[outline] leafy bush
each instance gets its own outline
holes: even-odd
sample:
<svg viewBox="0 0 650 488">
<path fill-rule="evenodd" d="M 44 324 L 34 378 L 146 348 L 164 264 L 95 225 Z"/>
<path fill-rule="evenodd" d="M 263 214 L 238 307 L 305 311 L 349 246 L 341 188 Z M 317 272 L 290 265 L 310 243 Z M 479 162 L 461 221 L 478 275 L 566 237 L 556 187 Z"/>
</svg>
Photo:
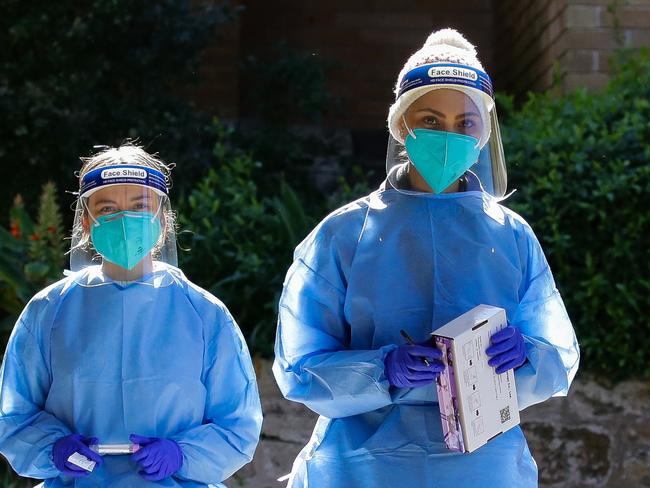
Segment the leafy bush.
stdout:
<svg viewBox="0 0 650 488">
<path fill-rule="evenodd" d="M 646 315 L 650 307 L 650 153 L 650 59 L 646 50 L 636 54 L 620 52 L 612 80 L 603 92 L 594 94 L 581 89 L 558 99 L 548 94 L 531 95 L 521 110 L 515 111 L 505 102 L 508 113 L 502 127 L 513 185 L 520 190 L 508 203 L 528 219 L 541 241 L 576 329 L 582 352 L 582 367 L 616 379 L 639 375 L 650 377 L 650 322 Z"/>
<path fill-rule="evenodd" d="M 189 252 L 181 251 L 179 257 L 181 267 L 190 279 L 219 297 L 229 308 L 246 335 L 251 350 L 268 357 L 272 354 L 277 313 L 277 305 L 284 277 L 292 261 L 293 249 L 328 211 L 368 191 L 367 187 L 359 183 L 351 187 L 342 180 L 339 191 L 327 199 L 321 198 L 307 207 L 287 182 L 281 180 L 271 192 L 264 194 L 256 182 L 264 178 L 266 168 L 246 153 L 228 147 L 226 143 L 231 137 L 231 132 L 217 124 L 219 139 L 214 149 L 214 164 L 204 179 L 179 203 L 180 245 Z"/>
<path fill-rule="evenodd" d="M 327 73 L 334 65 L 312 52 L 301 51 L 291 47 L 285 42 L 280 42 L 272 47 L 270 59 L 262 59 L 252 54 L 245 59 L 244 68 L 247 74 L 254 75 L 255 82 L 251 89 L 252 109 L 256 116 L 268 124 L 268 128 L 278 127 L 285 130 L 290 123 L 302 122 L 315 123 L 321 122 L 328 106 L 337 101 L 327 87 Z"/>
<path fill-rule="evenodd" d="M 201 49 L 214 35 L 215 27 L 231 17 L 232 11 L 226 2 L 193 2 L 189 0 L 165 0 L 154 2 L 139 2 L 132 0 L 94 0 L 87 2 L 68 2 L 0 0 L 0 64 L 2 68 L 0 75 L 0 167 L 12 176 L 5 184 L 6 195 L 23 193 L 26 202 L 34 201 L 41 183 L 50 178 L 61 188 L 69 188 L 71 172 L 79 167 L 78 156 L 86 156 L 94 144 L 119 144 L 127 137 L 140 139 L 150 150 L 162 152 L 167 160 L 182 162 L 188 182 L 204 173 L 213 142 L 209 132 L 209 118 L 194 109 L 176 93 L 193 81 Z M 6 212 L 12 202 L 0 199 L 0 213 Z"/>
<path fill-rule="evenodd" d="M 190 279 L 207 289 L 225 302 L 248 337 L 250 347 L 267 355 L 272 351 L 276 297 L 281 289 L 283 275 L 290 262 L 292 245 L 310 224 L 295 196 L 288 186 L 283 185 L 275 199 L 261 198 L 255 179 L 262 170 L 261 164 L 253 160 L 250 155 L 228 148 L 225 144 L 226 133 L 222 130 L 214 151 L 215 162 L 204 179 L 179 203 L 179 223 L 182 230 L 179 236 L 181 248 L 189 248 L 187 252 L 180 252 L 180 265 Z"/>
<path fill-rule="evenodd" d="M 3 457 L 0 463 L 0 486 L 3 488 L 31 488 L 37 485 L 42 480 L 34 480 L 27 478 L 23 478 L 16 475 L 6 460 Z"/>
<path fill-rule="evenodd" d="M 327 74 L 336 65 L 314 53 L 291 48 L 285 41 L 272 46 L 268 54 L 262 58 L 252 55 L 247 57 L 243 64 L 244 80 L 255 80 L 245 88 L 247 94 L 245 111 L 251 114 L 255 122 L 244 123 L 234 135 L 234 141 L 238 146 L 250 149 L 254 158 L 264 162 L 264 177 L 256 182 L 262 191 L 269 194 L 284 179 L 293 186 L 308 206 L 316 199 L 313 194 L 327 194 L 337 183 L 337 178 L 324 177 L 323 172 L 342 174 L 342 153 L 346 148 L 336 131 L 326 129 L 323 124 L 324 118 L 336 108 L 338 101 L 327 88 Z"/>
<path fill-rule="evenodd" d="M 21 195 L 16 196 L 10 215 L 10 230 L 0 226 L 0 338 L 3 351 L 18 316 L 26 304 L 37 291 L 63 277 L 63 272 L 65 257 L 65 245 L 63 239 L 62 217 L 58 203 L 56 186 L 50 181 L 43 186 L 36 220 L 32 219 L 25 208 Z M 28 482 L 26 478 L 19 478 L 4 459 L 0 462 L 0 486 L 10 488 L 33 486 L 36 482 Z"/>
<path fill-rule="evenodd" d="M 66 251 L 63 239 L 62 219 L 60 210 L 56 197 L 56 186 L 50 182 L 43 186 L 36 222 L 32 219 L 26 210 L 21 195 L 16 196 L 10 215 L 10 231 L 0 227 L 0 309 L 3 313 L 0 328 L 3 334 L 3 346 L 15 322 L 17 316 L 35 293 L 49 284 L 62 278 Z"/>
</svg>

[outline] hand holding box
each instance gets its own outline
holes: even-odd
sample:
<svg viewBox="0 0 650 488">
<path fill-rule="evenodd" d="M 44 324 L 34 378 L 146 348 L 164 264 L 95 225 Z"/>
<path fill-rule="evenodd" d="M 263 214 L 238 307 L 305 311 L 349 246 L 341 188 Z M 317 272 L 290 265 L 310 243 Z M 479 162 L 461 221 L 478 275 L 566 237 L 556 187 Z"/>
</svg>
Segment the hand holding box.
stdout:
<svg viewBox="0 0 650 488">
<path fill-rule="evenodd" d="M 446 367 L 436 382 L 445 444 L 449 449 L 462 452 L 471 452 L 477 449 L 498 435 L 519 424 L 519 416 L 514 371 L 510 369 L 501 374 L 497 374 L 494 368 L 488 364 L 489 358 L 485 351 L 490 343 L 490 336 L 507 326 L 505 311 L 501 308 L 485 305 L 479 305 L 435 331 L 432 335 L 436 344 L 442 350 L 442 359 Z"/>
</svg>

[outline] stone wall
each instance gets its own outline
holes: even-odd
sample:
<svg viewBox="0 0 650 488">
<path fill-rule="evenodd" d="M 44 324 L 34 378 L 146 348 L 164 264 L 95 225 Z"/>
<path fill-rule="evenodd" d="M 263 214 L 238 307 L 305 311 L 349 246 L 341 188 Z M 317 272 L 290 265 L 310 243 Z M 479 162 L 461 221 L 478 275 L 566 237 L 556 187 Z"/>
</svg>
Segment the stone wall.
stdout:
<svg viewBox="0 0 650 488">
<path fill-rule="evenodd" d="M 611 388 L 604 387 L 593 380 L 578 376 L 567 398 L 554 398 L 522 412 L 522 426 L 539 469 L 540 488 L 622 487 L 629 488 L 650 487 L 650 385 L 639 382 L 625 382 Z M 265 417 L 262 438 L 253 462 L 238 472 L 227 484 L 230 488 L 279 488 L 286 485 L 275 480 L 290 471 L 294 458 L 310 437 L 317 416 L 300 405 L 283 399 L 272 376 L 270 362 L 258 362 L 258 375 Z"/>
</svg>

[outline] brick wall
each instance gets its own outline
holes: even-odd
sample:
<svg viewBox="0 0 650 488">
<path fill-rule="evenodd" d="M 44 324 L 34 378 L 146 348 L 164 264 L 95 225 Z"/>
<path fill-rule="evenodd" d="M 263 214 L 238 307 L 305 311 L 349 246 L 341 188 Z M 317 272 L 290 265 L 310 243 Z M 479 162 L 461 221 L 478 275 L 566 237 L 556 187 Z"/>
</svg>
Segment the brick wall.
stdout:
<svg viewBox="0 0 650 488">
<path fill-rule="evenodd" d="M 496 88 L 520 95 L 529 90 L 539 91 L 551 88 L 555 82 L 559 89 L 564 92 L 580 87 L 598 89 L 605 85 L 609 77 L 609 58 L 619 46 L 638 47 L 650 45 L 650 0 L 535 0 L 529 1 L 505 0 L 495 3 L 496 34 L 495 77 L 504 83 Z"/>
<path fill-rule="evenodd" d="M 228 119 L 236 119 L 239 115 L 239 97 L 240 85 L 239 64 L 242 53 L 240 48 L 241 38 L 241 24 L 239 15 L 234 20 L 217 27 L 213 41 L 207 46 L 202 54 L 199 67 L 195 75 L 194 82 L 191 86 L 185 87 L 184 91 L 188 97 L 192 101 L 201 109 L 209 113 Z M 221 0 L 193 0 L 197 3 L 220 3 Z M 230 0 L 231 5 L 236 9 L 239 5 L 241 0 Z"/>
<path fill-rule="evenodd" d="M 514 0 L 495 1 L 495 77 L 496 90 L 518 93 L 529 90 L 541 90 L 550 86 L 552 81 L 554 60 L 563 52 L 563 15 L 566 8 L 567 0 L 534 0 L 530 1 Z M 496 85 L 496 79 L 502 83 Z"/>
<path fill-rule="evenodd" d="M 393 100 L 392 90 L 398 73 L 409 55 L 420 47 L 434 29 L 452 26 L 463 32 L 478 48 L 480 58 L 488 71 L 492 70 L 493 38 L 492 0 L 437 1 L 415 0 L 406 3 L 393 0 L 369 0 L 352 2 L 339 0 L 305 2 L 297 0 L 276 0 L 272 2 L 257 0 L 242 1 L 244 8 L 230 37 L 216 43 L 205 53 L 198 100 L 204 107 L 237 116 L 249 116 L 255 112 L 248 102 L 247 87 L 236 68 L 237 56 L 255 55 L 263 58 L 278 41 L 285 40 L 291 47 L 310 52 L 339 66 L 330 72 L 328 86 L 344 108 L 328 118 L 328 125 L 350 127 L 362 130 L 384 130 L 388 106 Z"/>
<path fill-rule="evenodd" d="M 564 43 L 566 49 L 559 59 L 563 74 L 562 87 L 565 91 L 581 86 L 597 89 L 605 85 L 609 77 L 609 58 L 617 47 L 633 47 L 650 46 L 650 0 L 630 0 L 615 2 L 604 0 L 574 0 L 568 2 L 564 17 L 566 31 Z M 615 6 L 614 10 L 607 7 Z"/>
<path fill-rule="evenodd" d="M 578 87 L 599 88 L 607 82 L 609 69 L 609 57 L 619 45 L 635 47 L 650 45 L 650 0 L 438 0 L 412 0 L 406 3 L 394 0 L 324 1 L 277 0 L 270 2 L 259 0 L 237 0 L 244 8 L 235 22 L 229 25 L 205 52 L 192 95 L 201 108 L 227 118 L 254 116 L 255 110 L 249 102 L 249 85 L 242 79 L 239 66 L 243 57 L 252 54 L 263 59 L 278 41 L 285 41 L 293 48 L 312 53 L 337 65 L 330 73 L 327 86 L 341 102 L 341 108 L 329 116 L 326 124 L 361 131 L 383 131 L 388 107 L 393 100 L 392 90 L 397 75 L 409 55 L 419 48 L 432 30 L 451 26 L 461 31 L 477 46 L 479 57 L 492 77 L 497 90 L 523 95 L 529 90 L 542 91 L 552 87 L 554 82 L 563 92 Z"/>
</svg>

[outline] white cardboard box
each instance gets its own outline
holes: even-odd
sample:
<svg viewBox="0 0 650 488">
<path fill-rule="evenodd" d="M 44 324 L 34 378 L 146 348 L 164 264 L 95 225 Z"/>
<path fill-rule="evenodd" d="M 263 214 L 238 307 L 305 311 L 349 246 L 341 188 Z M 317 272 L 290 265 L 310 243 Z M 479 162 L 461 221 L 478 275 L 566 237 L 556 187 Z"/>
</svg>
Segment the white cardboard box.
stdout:
<svg viewBox="0 0 650 488">
<path fill-rule="evenodd" d="M 489 358 L 484 352 L 490 344 L 490 336 L 508 325 L 504 309 L 486 305 L 479 305 L 436 330 L 432 335 L 438 348 L 442 350 L 446 369 L 437 379 L 437 388 L 443 432 L 446 446 L 452 450 L 471 453 L 498 435 L 519 424 L 520 420 L 517 399 L 514 370 L 496 375 L 495 368 L 486 364 Z"/>
</svg>

